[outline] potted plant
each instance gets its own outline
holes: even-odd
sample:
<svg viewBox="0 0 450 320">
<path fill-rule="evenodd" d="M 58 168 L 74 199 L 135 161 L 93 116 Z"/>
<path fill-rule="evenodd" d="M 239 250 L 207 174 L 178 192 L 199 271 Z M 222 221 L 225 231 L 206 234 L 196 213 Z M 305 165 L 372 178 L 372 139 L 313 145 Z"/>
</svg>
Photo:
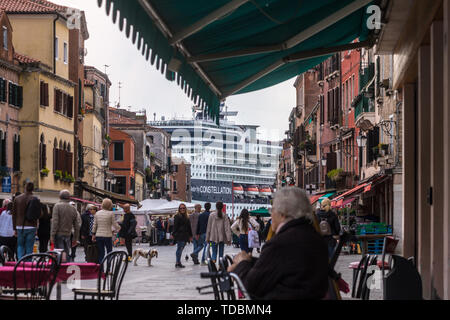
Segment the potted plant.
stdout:
<svg viewBox="0 0 450 320">
<path fill-rule="evenodd" d="M 49 172 L 49 169 L 45 167 L 44 168 L 40 170 L 40 173 L 41 177 L 47 177 Z"/>
<path fill-rule="evenodd" d="M 343 176 L 342 177 L 343 169 L 341 168 L 337 169 L 334 169 L 327 173 L 328 178 L 331 180 L 336 182 L 337 181 L 341 180 Z"/>
<path fill-rule="evenodd" d="M 0 167 L 0 177 L 5 177 L 9 176 L 9 171 L 7 167 Z"/>
<path fill-rule="evenodd" d="M 63 174 L 61 170 L 56 170 L 54 173 L 54 177 L 57 181 L 58 180 L 62 179 L 63 175 Z"/>
<path fill-rule="evenodd" d="M 73 183 L 75 180 L 72 175 L 67 172 L 65 172 L 64 177 L 64 179 L 63 180 L 68 183 Z"/>
</svg>

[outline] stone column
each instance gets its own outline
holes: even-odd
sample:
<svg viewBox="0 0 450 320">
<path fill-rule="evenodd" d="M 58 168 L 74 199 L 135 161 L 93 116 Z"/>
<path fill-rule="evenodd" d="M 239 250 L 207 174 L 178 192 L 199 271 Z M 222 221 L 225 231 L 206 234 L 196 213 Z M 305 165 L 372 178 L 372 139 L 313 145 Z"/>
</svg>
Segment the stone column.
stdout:
<svg viewBox="0 0 450 320">
<path fill-rule="evenodd" d="M 444 199 L 443 198 L 444 179 L 443 174 L 444 170 L 443 161 L 443 136 L 444 132 L 443 127 L 443 21 L 434 21 L 430 28 L 431 48 L 431 94 L 430 115 L 432 124 L 431 129 L 431 175 L 432 200 L 431 211 L 431 276 L 432 287 L 431 297 L 433 299 L 436 293 L 442 299 L 443 295 L 443 212 Z"/>
<path fill-rule="evenodd" d="M 401 222 L 394 218 L 394 227 L 400 223 L 402 232 L 401 236 L 400 245 L 401 255 L 408 258 L 415 255 L 415 223 L 416 201 L 415 197 L 416 183 L 415 175 L 416 165 L 416 148 L 415 133 L 416 129 L 415 124 L 416 102 L 415 91 L 415 84 L 405 84 L 403 87 L 403 100 L 402 109 L 403 131 L 402 158 L 404 159 L 402 169 L 403 169 L 402 176 L 403 193 L 402 194 L 402 211 Z M 398 194 L 399 185 L 395 183 L 395 176 L 394 178 L 394 203 L 395 201 L 396 193 Z"/>
<path fill-rule="evenodd" d="M 444 0 L 444 50 L 443 54 L 444 60 L 443 65 L 444 75 L 444 79 L 443 83 L 444 87 L 443 116 L 444 139 L 443 143 L 444 147 L 444 171 L 443 175 L 444 179 L 444 217 L 443 232 L 444 236 L 443 247 L 444 251 L 443 264 L 443 278 L 444 294 L 443 299 L 450 300 L 450 215 L 450 136 L 450 42 L 450 0 Z"/>
<path fill-rule="evenodd" d="M 418 114 L 420 115 L 417 120 L 418 124 L 417 137 L 418 158 L 417 175 L 417 196 L 418 224 L 417 228 L 418 234 L 418 258 L 417 263 L 419 271 L 422 277 L 423 289 L 423 295 L 425 299 L 431 299 L 430 290 L 431 286 L 430 275 L 430 251 L 431 247 L 430 238 L 430 205 L 428 201 L 428 195 L 430 183 L 430 156 L 431 150 L 430 146 L 431 142 L 430 135 L 430 112 L 429 107 L 431 103 L 430 55 L 431 51 L 430 45 L 419 48 L 418 57 Z"/>
</svg>

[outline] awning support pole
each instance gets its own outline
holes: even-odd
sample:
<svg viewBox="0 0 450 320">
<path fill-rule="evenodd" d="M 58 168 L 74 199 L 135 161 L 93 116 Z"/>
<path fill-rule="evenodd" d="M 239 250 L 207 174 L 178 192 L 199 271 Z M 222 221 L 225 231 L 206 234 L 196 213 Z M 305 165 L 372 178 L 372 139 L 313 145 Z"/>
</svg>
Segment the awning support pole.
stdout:
<svg viewBox="0 0 450 320">
<path fill-rule="evenodd" d="M 250 0 L 234 0 L 214 11 L 190 26 L 176 34 L 169 40 L 169 44 L 173 45 L 179 42 L 202 29 L 213 22 L 238 8 Z"/>
<path fill-rule="evenodd" d="M 266 68 L 249 78 L 244 81 L 229 91 L 223 96 L 220 98 L 223 99 L 232 95 L 260 79 L 269 73 L 275 70 L 286 63 L 295 62 L 312 58 L 331 54 L 348 50 L 352 50 L 360 48 L 368 47 L 372 47 L 376 41 L 372 38 L 366 40 L 366 41 L 337 46 L 329 48 L 323 48 L 300 52 L 292 54 L 278 61 Z"/>
<path fill-rule="evenodd" d="M 374 0 L 357 0 L 337 11 L 333 14 L 304 30 L 281 44 L 268 46 L 263 46 L 255 48 L 251 48 L 223 53 L 208 54 L 195 56 L 188 58 L 188 62 L 201 62 L 224 59 L 257 54 L 267 53 L 271 52 L 287 50 L 292 48 L 338 22 L 344 18 L 372 2 Z"/>
</svg>

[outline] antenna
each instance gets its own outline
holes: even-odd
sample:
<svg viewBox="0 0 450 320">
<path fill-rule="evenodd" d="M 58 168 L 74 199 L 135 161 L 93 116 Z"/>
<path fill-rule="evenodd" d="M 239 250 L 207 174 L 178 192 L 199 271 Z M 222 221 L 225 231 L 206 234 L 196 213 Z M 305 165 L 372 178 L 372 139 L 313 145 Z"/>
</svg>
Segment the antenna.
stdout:
<svg viewBox="0 0 450 320">
<path fill-rule="evenodd" d="M 120 108 L 121 98 L 121 94 L 122 82 L 119 81 L 118 84 L 119 93 L 119 97 L 118 108 Z"/>
<path fill-rule="evenodd" d="M 105 74 L 107 77 L 107 68 L 111 66 L 110 65 L 106 65 L 105 63 L 104 68 L 105 66 Z"/>
</svg>

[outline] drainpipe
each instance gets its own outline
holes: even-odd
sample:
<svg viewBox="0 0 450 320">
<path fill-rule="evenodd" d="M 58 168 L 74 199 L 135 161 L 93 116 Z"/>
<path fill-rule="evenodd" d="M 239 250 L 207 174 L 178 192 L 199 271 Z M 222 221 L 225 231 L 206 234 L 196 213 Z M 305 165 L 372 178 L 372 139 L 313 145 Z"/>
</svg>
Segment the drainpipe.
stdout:
<svg viewBox="0 0 450 320">
<path fill-rule="evenodd" d="M 53 21 L 53 71 L 55 75 L 56 73 L 56 50 L 55 46 L 56 34 L 56 22 L 59 18 L 57 13 L 56 15 L 56 17 Z"/>
</svg>

